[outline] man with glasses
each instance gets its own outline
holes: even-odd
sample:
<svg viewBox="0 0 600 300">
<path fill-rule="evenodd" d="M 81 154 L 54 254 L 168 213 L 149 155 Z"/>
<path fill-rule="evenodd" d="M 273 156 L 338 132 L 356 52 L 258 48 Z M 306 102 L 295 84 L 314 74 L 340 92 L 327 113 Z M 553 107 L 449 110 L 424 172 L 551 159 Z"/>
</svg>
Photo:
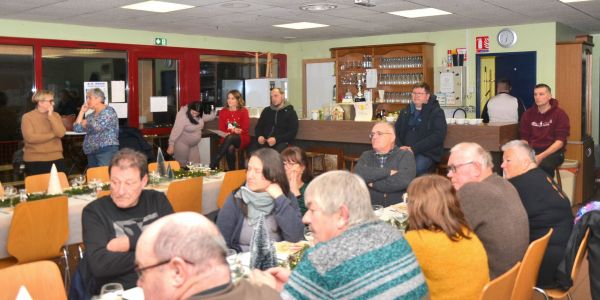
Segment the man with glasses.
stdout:
<svg viewBox="0 0 600 300">
<path fill-rule="evenodd" d="M 216 226 L 202 215 L 192 212 L 184 212 L 163 217 L 152 224 L 142 233 L 136 248 L 136 270 L 139 276 L 138 286 L 143 288 L 145 300 L 160 299 L 160 300 L 181 299 L 280 299 L 279 294 L 271 288 L 266 286 L 256 286 L 243 279 L 236 283 L 232 282 L 230 268 L 226 260 L 227 247 L 225 241 Z"/>
<path fill-rule="evenodd" d="M 164 193 L 144 189 L 148 180 L 147 171 L 147 159 L 142 153 L 126 148 L 114 154 L 110 163 L 109 170 L 111 185 L 111 194 L 93 201 L 84 208 L 82 216 L 83 241 L 86 249 L 84 259 L 80 265 L 84 266 L 81 272 L 84 279 L 94 278 L 95 284 L 86 288 L 92 295 L 98 293 L 100 287 L 104 284 L 114 282 L 120 283 L 127 289 L 134 287 L 138 278 L 134 268 L 136 244 L 144 228 L 161 217 L 174 212 Z"/>
<path fill-rule="evenodd" d="M 461 143 L 454 146 L 450 151 L 450 156 L 448 162 L 448 176 L 457 192 L 462 210 L 469 224 L 483 243 L 487 253 L 490 273 L 490 279 L 494 279 L 508 270 L 517 262 L 521 260 L 529 244 L 529 229 L 528 216 L 517 191 L 508 181 L 493 172 L 493 164 L 491 154 L 476 143 Z"/>
<path fill-rule="evenodd" d="M 400 202 L 403 193 L 415 176 L 415 160 L 412 152 L 407 150 L 403 150 L 395 146 L 395 137 L 394 128 L 388 122 L 382 122 L 374 125 L 369 136 L 373 149 L 363 152 L 355 168 L 355 172 L 363 178 L 367 184 L 371 197 L 372 204 L 387 206 Z"/>
<path fill-rule="evenodd" d="M 412 101 L 407 109 L 402 110 L 395 124 L 396 144 L 400 149 L 410 151 L 414 154 L 416 162 L 416 175 L 419 176 L 429 171 L 434 164 L 440 161 L 443 151 L 443 145 L 447 131 L 447 126 L 444 113 L 434 95 L 431 95 L 430 88 L 426 83 L 421 83 L 414 86 L 412 90 Z"/>
</svg>

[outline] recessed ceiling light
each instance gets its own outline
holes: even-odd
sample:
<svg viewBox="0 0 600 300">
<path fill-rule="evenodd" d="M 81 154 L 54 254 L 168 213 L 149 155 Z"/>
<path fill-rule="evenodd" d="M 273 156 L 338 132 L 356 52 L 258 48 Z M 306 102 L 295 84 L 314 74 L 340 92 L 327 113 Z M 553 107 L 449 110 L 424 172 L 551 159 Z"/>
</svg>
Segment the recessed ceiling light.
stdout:
<svg viewBox="0 0 600 300">
<path fill-rule="evenodd" d="M 407 10 L 401 11 L 387 12 L 390 14 L 401 16 L 408 18 L 414 18 L 432 16 L 445 15 L 452 14 L 449 12 L 433 8 L 423 8 L 425 9 L 421 9 Z"/>
<path fill-rule="evenodd" d="M 328 27 L 329 25 L 315 23 L 307 22 L 298 22 L 296 23 L 290 23 L 286 24 L 272 25 L 275 27 L 287 28 L 292 29 L 306 29 L 324 27 Z"/>
<path fill-rule="evenodd" d="M 296 39 L 296 37 L 294 36 L 284 36 L 283 39 L 288 40 Z"/>
<path fill-rule="evenodd" d="M 311 4 L 303 5 L 299 7 L 300 10 L 311 11 L 325 11 L 337 8 L 338 6 L 334 4 L 324 3 L 314 3 L 316 4 Z"/>
<path fill-rule="evenodd" d="M 234 8 L 232 9 L 239 8 L 245 8 L 250 6 L 250 4 L 243 2 L 229 2 L 221 5 L 221 7 L 228 8 Z"/>
<path fill-rule="evenodd" d="M 581 2 L 592 1 L 590 0 L 560 0 L 561 2 L 566 3 Z"/>
<path fill-rule="evenodd" d="M 122 6 L 121 8 L 146 11 L 163 13 L 193 8 L 194 6 L 187 5 L 167 2 L 159 1 L 147 1 L 138 3 L 132 5 Z"/>
</svg>

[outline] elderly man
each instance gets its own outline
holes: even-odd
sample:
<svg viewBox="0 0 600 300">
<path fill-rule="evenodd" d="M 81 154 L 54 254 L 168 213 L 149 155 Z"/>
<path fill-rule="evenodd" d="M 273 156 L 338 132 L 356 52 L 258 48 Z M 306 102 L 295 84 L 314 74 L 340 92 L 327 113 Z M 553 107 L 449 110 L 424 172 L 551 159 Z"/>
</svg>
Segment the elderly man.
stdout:
<svg viewBox="0 0 600 300">
<path fill-rule="evenodd" d="M 263 110 L 255 127 L 255 135 L 257 138 L 251 145 L 248 151 L 250 154 L 258 148 L 267 147 L 272 148 L 280 152 L 288 146 L 294 140 L 298 130 L 298 118 L 293 106 L 284 100 L 285 96 L 283 90 L 279 88 L 273 88 L 271 91 L 271 105 Z"/>
<path fill-rule="evenodd" d="M 447 130 L 447 124 L 445 119 L 445 115 L 434 95 L 432 97 L 429 85 L 425 83 L 421 83 L 414 86 L 412 90 L 412 102 L 406 109 L 402 110 L 395 124 L 396 144 L 403 150 L 409 150 L 414 154 L 416 162 L 416 175 L 419 176 L 429 171 L 435 162 L 439 162 L 443 152 L 443 145 Z"/>
<path fill-rule="evenodd" d="M 125 148 L 114 155 L 110 163 L 109 169 L 111 184 L 111 194 L 92 202 L 85 207 L 82 214 L 83 241 L 86 249 L 84 259 L 86 268 L 82 271 L 85 278 L 91 276 L 96 283 L 95 287 L 88 287 L 90 293 L 96 294 L 101 286 L 106 283 L 113 282 L 121 283 L 126 290 L 136 286 L 137 275 L 134 269 L 135 247 L 144 227 L 155 221 L 162 216 L 173 213 L 172 207 L 163 193 L 151 190 L 143 190 L 148 180 L 147 171 L 147 159 L 142 153 Z"/>
<path fill-rule="evenodd" d="M 368 298 L 381 299 L 419 299 L 428 293 L 423 274 L 409 245 L 398 230 L 378 220 L 371 209 L 368 190 L 364 181 L 359 177 L 346 171 L 332 171 L 324 174 L 311 181 L 306 191 L 305 198 L 309 209 L 302 220 L 311 227 L 316 246 L 306 251 L 303 258 L 293 272 L 282 268 L 273 268 L 266 272 L 254 271 L 253 280 L 266 283 L 282 292 L 282 299 L 364 299 Z"/>
<path fill-rule="evenodd" d="M 522 259 L 529 243 L 529 228 L 527 214 L 516 190 L 509 182 L 491 171 L 493 167 L 491 155 L 479 145 L 475 143 L 461 143 L 456 145 L 451 149 L 448 164 L 448 176 L 457 191 L 462 210 L 470 226 L 481 240 L 487 252 L 491 279 L 495 278 L 511 268 L 514 264 Z"/>
<path fill-rule="evenodd" d="M 139 239 L 136 250 L 136 269 L 139 275 L 138 286 L 142 287 L 144 292 L 144 300 L 158 299 L 162 300 L 179 299 L 280 299 L 279 293 L 267 286 L 256 286 L 243 279 L 234 284 L 231 280 L 231 270 L 225 259 L 227 246 L 216 225 L 198 213 L 186 212 L 167 216 L 156 221 L 145 230 Z"/>
<path fill-rule="evenodd" d="M 546 172 L 550 177 L 554 177 L 555 169 L 562 164 L 564 160 L 564 148 L 566 145 L 566 140 L 570 133 L 569 117 L 563 110 L 558 107 L 558 101 L 552 97 L 551 90 L 549 86 L 545 84 L 539 84 L 535 86 L 534 93 L 535 105 L 528 109 L 523 115 L 519 127 L 520 138 L 525 141 L 535 150 L 536 156 L 536 162 L 540 168 Z"/>
<path fill-rule="evenodd" d="M 369 135 L 373 150 L 369 150 L 364 152 L 357 163 L 355 170 L 366 182 L 369 188 L 372 203 L 385 206 L 397 203 L 401 201 L 402 194 L 415 176 L 415 159 L 412 152 L 408 150 L 402 150 L 395 146 L 395 137 L 394 128 L 388 123 L 382 122 L 375 124 Z"/>
<path fill-rule="evenodd" d="M 545 235 L 550 228 L 554 229 L 544 256 L 539 272 L 537 286 L 546 288 L 555 286 L 554 277 L 559 263 L 564 256 L 566 246 L 573 228 L 573 217 L 569 201 L 552 179 L 535 164 L 535 155 L 533 151 L 525 142 L 517 140 L 506 143 L 502 148 L 504 152 L 502 167 L 504 171 L 504 175 L 514 186 L 518 192 L 529 218 L 529 240 L 533 241 Z"/>
</svg>

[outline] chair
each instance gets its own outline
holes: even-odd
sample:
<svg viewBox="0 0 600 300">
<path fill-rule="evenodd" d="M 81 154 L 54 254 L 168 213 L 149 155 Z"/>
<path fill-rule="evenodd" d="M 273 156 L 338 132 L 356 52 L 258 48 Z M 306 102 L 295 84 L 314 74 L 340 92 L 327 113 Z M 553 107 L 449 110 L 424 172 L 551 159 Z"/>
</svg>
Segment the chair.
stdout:
<svg viewBox="0 0 600 300">
<path fill-rule="evenodd" d="M 332 169 L 339 170 L 343 168 L 344 164 L 344 155 L 343 150 L 339 148 L 317 147 L 311 147 L 306 151 L 307 157 L 309 160 L 309 166 L 307 166 L 313 175 L 318 175 Z M 327 156 L 335 156 L 336 165 L 332 168 L 328 168 L 327 163 Z M 320 168 L 316 168 L 314 163 L 317 158 L 320 158 L 321 166 Z"/>
<path fill-rule="evenodd" d="M 91 179 L 99 179 L 102 183 L 109 182 L 110 180 L 109 171 L 109 167 L 107 166 L 99 166 L 101 167 L 96 167 L 88 168 L 86 172 L 87 183 L 88 182 L 89 183 Z"/>
<path fill-rule="evenodd" d="M 28 176 L 25 179 L 25 188 L 28 193 L 43 192 L 47 191 L 50 177 L 50 173 Z M 61 186 L 64 189 L 69 187 L 69 183 L 66 174 L 63 172 L 58 172 L 58 174 Z"/>
<path fill-rule="evenodd" d="M 348 169 L 352 172 L 354 171 L 354 168 L 359 159 L 359 157 L 351 156 L 344 155 L 343 160 L 343 169 L 346 170 Z M 349 168 L 348 167 L 346 163 L 349 162 Z"/>
<path fill-rule="evenodd" d="M 191 211 L 199 213 L 202 213 L 202 199 L 203 177 L 194 178 L 178 181 L 173 181 L 169 186 L 166 195 L 173 208 L 174 212 Z"/>
<path fill-rule="evenodd" d="M 514 266 L 503 274 L 491 281 L 487 283 L 484 287 L 481 295 L 480 300 L 491 300 L 506 299 L 510 299 L 516 280 L 518 272 L 520 269 L 521 263 L 517 262 Z"/>
<path fill-rule="evenodd" d="M 32 299 L 56 299 L 58 300 L 67 299 L 60 272 L 56 264 L 50 261 L 40 261 L 14 266 L 0 270 L 0 289 L 3 295 L 2 299 L 15 299 L 22 285 L 26 288 Z"/>
<path fill-rule="evenodd" d="M 576 255 L 571 273 L 571 278 L 574 284 L 577 278 L 587 251 L 587 245 L 590 233 L 590 229 L 588 228 L 581 242 Z M 570 289 L 566 291 L 559 289 L 547 289 L 535 288 L 536 291 L 544 295 L 545 299 L 563 299 L 565 296 L 570 300 L 572 299 L 570 293 L 576 285 L 573 285 Z"/>
<path fill-rule="evenodd" d="M 168 165 L 170 165 L 172 170 L 175 171 L 177 171 L 181 169 L 180 165 L 178 161 L 165 161 L 165 166 L 167 169 Z M 154 162 L 149 164 L 148 165 L 148 172 L 152 172 L 157 170 L 158 163 Z"/>
<path fill-rule="evenodd" d="M 96 194 L 96 198 L 99 198 L 110 195 L 111 193 L 111 191 L 109 190 L 101 190 L 103 191 L 98 191 Z"/>
<path fill-rule="evenodd" d="M 246 169 L 241 170 L 229 171 L 225 173 L 223 181 L 217 200 L 217 204 L 218 208 L 222 208 L 227 197 L 232 191 L 238 188 L 243 185 L 246 179 Z"/>
<path fill-rule="evenodd" d="M 4 197 L 4 189 L 0 181 L 0 197 Z"/>
<path fill-rule="evenodd" d="M 552 227 L 547 234 L 540 238 L 532 242 L 531 242 L 524 255 L 520 269 L 518 273 L 511 299 L 514 300 L 528 300 L 532 299 L 532 295 L 537 279 L 540 266 L 553 230 Z"/>
</svg>

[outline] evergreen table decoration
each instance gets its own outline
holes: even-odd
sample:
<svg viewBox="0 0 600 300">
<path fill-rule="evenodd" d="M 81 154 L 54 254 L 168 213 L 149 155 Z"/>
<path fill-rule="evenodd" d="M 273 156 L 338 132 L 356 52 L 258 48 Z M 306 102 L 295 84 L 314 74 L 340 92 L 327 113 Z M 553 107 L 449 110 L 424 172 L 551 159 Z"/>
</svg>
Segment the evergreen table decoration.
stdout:
<svg viewBox="0 0 600 300">
<path fill-rule="evenodd" d="M 251 253 L 251 258 L 250 267 L 253 269 L 265 270 L 277 266 L 277 262 L 275 248 L 273 243 L 270 239 L 265 224 L 264 215 L 261 215 L 254 229 L 250 247 Z"/>
</svg>

